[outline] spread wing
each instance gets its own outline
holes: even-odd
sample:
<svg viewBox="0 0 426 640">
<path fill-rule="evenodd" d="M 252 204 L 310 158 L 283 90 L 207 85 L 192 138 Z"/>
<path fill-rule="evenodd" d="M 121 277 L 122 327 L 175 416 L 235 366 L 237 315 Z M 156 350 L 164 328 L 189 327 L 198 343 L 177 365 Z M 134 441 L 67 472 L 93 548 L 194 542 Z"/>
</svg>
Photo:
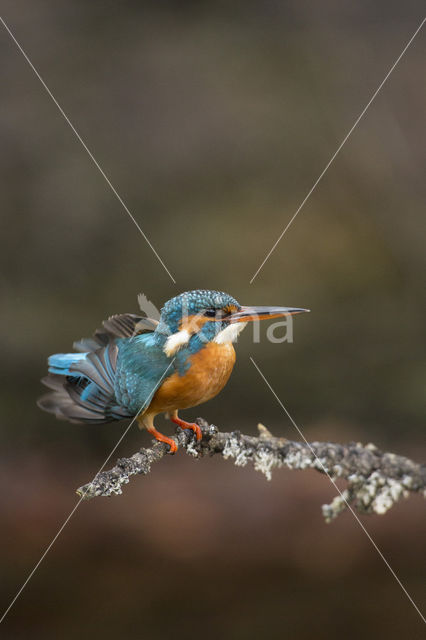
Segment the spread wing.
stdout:
<svg viewBox="0 0 426 640">
<path fill-rule="evenodd" d="M 151 319 L 132 314 L 122 314 L 113 316 L 103 322 L 103 327 L 97 330 L 92 338 L 83 339 L 73 345 L 79 353 L 55 354 L 49 357 L 49 374 L 41 381 L 53 391 L 45 395 L 37 402 L 42 409 L 55 414 L 58 417 L 67 419 L 73 422 L 83 422 L 96 423 L 117 420 L 133 415 L 130 409 L 132 395 L 124 394 L 122 403 L 120 394 L 115 393 L 121 382 L 117 375 L 117 364 L 120 344 L 131 343 L 146 337 L 151 337 L 158 323 Z M 134 358 L 130 357 L 130 364 Z"/>
<path fill-rule="evenodd" d="M 105 346 L 116 338 L 129 338 L 146 333 L 154 332 L 159 322 L 150 318 L 138 316 L 137 314 L 125 313 L 111 316 L 102 323 L 102 328 L 96 330 L 92 338 L 84 338 L 74 343 L 73 346 L 76 351 L 83 352 L 94 351 Z"/>
</svg>

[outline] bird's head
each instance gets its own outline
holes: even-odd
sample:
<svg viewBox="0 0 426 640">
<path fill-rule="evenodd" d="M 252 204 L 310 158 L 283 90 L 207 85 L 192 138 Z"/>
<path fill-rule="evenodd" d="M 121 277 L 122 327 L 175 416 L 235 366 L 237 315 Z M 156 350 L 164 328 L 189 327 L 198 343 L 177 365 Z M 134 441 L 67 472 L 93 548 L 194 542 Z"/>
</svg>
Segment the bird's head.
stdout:
<svg viewBox="0 0 426 640">
<path fill-rule="evenodd" d="M 162 310 L 158 331 L 168 336 L 164 347 L 165 353 L 169 356 L 174 355 L 178 350 L 189 342 L 192 336 L 197 335 L 205 343 L 212 341 L 219 343 L 231 342 L 235 341 L 238 335 L 248 322 L 253 321 L 288 316 L 307 311 L 306 309 L 285 307 L 259 307 L 243 306 L 234 298 L 227 293 L 208 290 L 194 290 L 179 295 L 166 302 Z"/>
</svg>

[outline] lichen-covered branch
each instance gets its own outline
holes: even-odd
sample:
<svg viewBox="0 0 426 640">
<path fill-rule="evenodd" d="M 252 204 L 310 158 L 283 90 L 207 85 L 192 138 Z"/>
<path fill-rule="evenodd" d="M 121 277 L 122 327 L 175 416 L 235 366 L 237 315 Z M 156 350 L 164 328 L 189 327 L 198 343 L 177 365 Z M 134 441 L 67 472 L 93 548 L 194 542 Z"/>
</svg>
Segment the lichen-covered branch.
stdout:
<svg viewBox="0 0 426 640">
<path fill-rule="evenodd" d="M 384 513 L 402 497 L 407 497 L 410 492 L 422 493 L 426 498 L 426 466 L 392 453 L 384 453 L 371 444 L 365 445 L 358 443 L 341 444 L 325 442 L 296 442 L 273 436 L 263 425 L 259 425 L 259 437 L 244 435 L 237 431 L 230 433 L 222 433 L 214 426 L 201 419 L 197 419 L 203 434 L 201 442 L 196 442 L 192 431 L 178 429 L 175 436 L 178 446 L 192 456 L 198 458 L 219 454 L 226 460 L 233 459 L 236 466 L 244 466 L 249 462 L 270 481 L 273 469 L 314 469 L 329 476 L 334 481 L 341 477 L 347 481 L 346 489 L 338 493 L 330 505 L 323 505 L 322 510 L 326 520 L 331 521 L 350 505 L 362 513 Z M 111 470 L 101 472 L 89 483 L 79 488 L 76 492 L 84 499 L 122 494 L 122 484 L 127 484 L 131 476 L 138 474 L 148 475 L 153 463 L 157 462 L 168 454 L 169 446 L 156 441 L 151 448 L 141 450 L 129 458 L 121 458 Z"/>
</svg>

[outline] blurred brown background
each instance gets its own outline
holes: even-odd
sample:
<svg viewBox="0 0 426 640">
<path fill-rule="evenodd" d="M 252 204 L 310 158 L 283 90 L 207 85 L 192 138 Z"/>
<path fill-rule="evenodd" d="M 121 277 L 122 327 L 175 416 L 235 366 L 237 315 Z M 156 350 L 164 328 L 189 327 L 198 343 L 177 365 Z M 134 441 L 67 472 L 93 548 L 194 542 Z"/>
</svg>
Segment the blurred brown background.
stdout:
<svg viewBox="0 0 426 640">
<path fill-rule="evenodd" d="M 295 344 L 269 344 L 263 327 L 261 344 L 252 344 L 250 331 L 241 337 L 235 374 L 221 396 L 184 416 L 201 415 L 227 430 L 239 428 L 252 434 L 260 420 L 275 433 L 297 439 L 297 434 L 247 358 L 253 356 L 308 439 L 359 440 L 421 460 L 425 455 L 424 432 L 425 362 L 424 355 L 425 181 L 425 32 L 420 34 L 254 283 L 251 277 L 423 17 L 424 5 L 420 1 L 365 3 L 325 1 L 107 2 L 4 0 L 2 15 L 175 277 L 174 285 L 121 207 L 4 29 L 0 29 L 2 96 L 0 101 L 2 260 L 1 513 L 2 563 L 1 606 L 4 610 L 76 502 L 74 489 L 91 478 L 123 432 L 124 423 L 97 427 L 62 423 L 36 409 L 47 354 L 69 350 L 74 339 L 90 334 L 108 314 L 137 310 L 136 294 L 142 291 L 158 306 L 181 290 L 210 287 L 230 292 L 243 303 L 307 306 L 313 313 L 295 319 Z M 328 480 L 312 472 L 277 472 L 269 485 L 260 474 L 214 459 L 197 463 L 180 454 L 155 467 L 149 478 L 136 478 L 121 497 L 82 504 L 5 620 L 2 629 L 5 638 L 188 638 L 421 638 L 422 621 L 350 513 L 325 526 L 319 507 L 335 495 Z M 425 604 L 424 538 L 426 531 L 424 503 L 414 497 L 383 516 L 362 518 L 366 527 L 420 608 Z M 149 443 L 149 437 L 132 427 L 114 459 Z"/>
</svg>

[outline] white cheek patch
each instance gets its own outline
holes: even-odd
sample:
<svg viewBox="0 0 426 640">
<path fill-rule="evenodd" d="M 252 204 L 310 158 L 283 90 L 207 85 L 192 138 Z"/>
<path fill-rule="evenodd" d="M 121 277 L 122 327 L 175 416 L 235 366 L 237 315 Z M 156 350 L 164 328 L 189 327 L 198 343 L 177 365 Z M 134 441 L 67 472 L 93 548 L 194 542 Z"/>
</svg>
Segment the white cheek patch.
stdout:
<svg viewBox="0 0 426 640">
<path fill-rule="evenodd" d="M 174 355 L 180 348 L 188 343 L 190 339 L 191 335 L 186 329 L 185 329 L 173 334 L 167 338 L 166 342 L 163 349 L 164 353 L 169 357 Z"/>
<path fill-rule="evenodd" d="M 222 344 L 235 341 L 242 330 L 247 326 L 247 322 L 239 322 L 241 323 L 236 323 L 228 325 L 225 329 L 221 330 L 214 339 L 214 343 Z"/>
</svg>

